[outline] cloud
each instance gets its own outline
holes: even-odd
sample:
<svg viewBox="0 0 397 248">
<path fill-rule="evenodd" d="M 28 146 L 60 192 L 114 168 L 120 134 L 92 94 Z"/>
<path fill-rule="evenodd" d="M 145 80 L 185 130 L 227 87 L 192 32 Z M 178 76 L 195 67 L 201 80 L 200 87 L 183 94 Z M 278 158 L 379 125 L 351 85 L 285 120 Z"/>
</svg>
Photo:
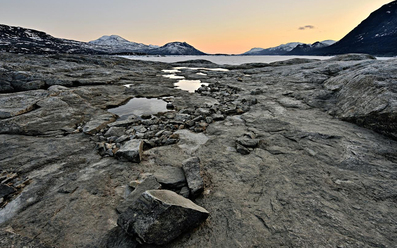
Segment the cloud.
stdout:
<svg viewBox="0 0 397 248">
<path fill-rule="evenodd" d="M 303 26 L 298 28 L 300 30 L 312 29 L 316 28 L 312 25 L 305 25 L 307 26 Z"/>
</svg>

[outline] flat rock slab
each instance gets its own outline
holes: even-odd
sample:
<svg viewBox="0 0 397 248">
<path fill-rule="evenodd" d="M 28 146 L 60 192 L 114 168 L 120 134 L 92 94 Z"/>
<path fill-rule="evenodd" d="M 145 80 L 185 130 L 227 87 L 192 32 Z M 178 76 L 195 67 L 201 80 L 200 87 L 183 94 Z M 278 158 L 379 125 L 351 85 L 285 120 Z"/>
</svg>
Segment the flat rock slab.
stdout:
<svg viewBox="0 0 397 248">
<path fill-rule="evenodd" d="M 115 153 L 117 157 L 125 159 L 131 162 L 139 163 L 141 160 L 143 152 L 143 143 L 145 143 L 141 140 L 131 140 L 127 142 Z"/>
<path fill-rule="evenodd" d="M 48 96 L 48 92 L 43 90 L 37 90 L 39 91 L 34 91 L 21 93 L 17 93 L 5 94 L 0 97 L 0 119 L 8 118 L 20 115 L 26 113 L 35 109 L 35 104 L 40 100 Z"/>
<path fill-rule="evenodd" d="M 191 157 L 193 158 L 188 159 L 183 162 L 182 167 L 186 177 L 187 182 L 191 195 L 191 196 L 196 197 L 202 193 L 204 189 L 204 183 L 202 178 L 200 174 L 200 162 L 199 158 L 195 157 Z"/>
<path fill-rule="evenodd" d="M 199 225 L 208 218 L 209 212 L 203 208 L 195 204 L 191 201 L 171 191 L 165 190 L 151 190 L 143 193 L 134 204 L 129 207 L 127 211 L 120 215 L 118 221 L 118 225 L 123 228 L 125 232 L 132 236 L 136 236 L 144 242 L 150 244 L 163 245 L 168 243 L 179 236 L 184 232 L 191 230 Z"/>
<path fill-rule="evenodd" d="M 186 180 L 184 172 L 181 167 L 166 166 L 162 167 L 155 172 L 154 175 L 159 183 L 163 185 L 167 188 L 181 188 L 186 185 Z"/>
</svg>

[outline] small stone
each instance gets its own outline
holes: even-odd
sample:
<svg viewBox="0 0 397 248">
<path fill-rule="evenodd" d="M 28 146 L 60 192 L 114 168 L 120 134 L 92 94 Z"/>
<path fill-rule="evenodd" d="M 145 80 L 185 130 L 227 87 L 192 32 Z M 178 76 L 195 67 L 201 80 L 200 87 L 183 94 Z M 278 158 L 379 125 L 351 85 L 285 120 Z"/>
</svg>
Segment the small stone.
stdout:
<svg viewBox="0 0 397 248">
<path fill-rule="evenodd" d="M 143 120 L 149 119 L 153 116 L 150 114 L 142 114 L 141 117 Z"/>
<path fill-rule="evenodd" d="M 212 115 L 213 120 L 216 121 L 221 121 L 225 119 L 225 116 L 221 114 L 216 114 Z"/>
<path fill-rule="evenodd" d="M 127 135 L 122 135 L 122 136 L 116 139 L 115 142 L 117 143 L 121 143 L 129 139 L 129 136 Z"/>
<path fill-rule="evenodd" d="M 127 142 L 117 151 L 116 156 L 120 158 L 123 158 L 127 160 L 132 162 L 139 163 L 141 160 L 143 152 L 143 141 L 141 140 L 131 140 Z"/>
<path fill-rule="evenodd" d="M 195 204 L 191 201 L 171 191 L 165 190 L 150 190 L 144 192 L 124 213 L 119 216 L 117 223 L 129 235 L 138 237 L 145 243 L 149 244 L 164 245 L 175 239 L 183 233 L 191 230 L 197 227 L 208 218 L 209 214 L 207 210 Z"/>
<path fill-rule="evenodd" d="M 165 166 L 159 169 L 154 173 L 154 177 L 156 178 L 158 182 L 166 188 L 180 188 L 186 185 L 186 180 L 184 172 L 181 167 Z"/>
<path fill-rule="evenodd" d="M 190 194 L 190 192 L 189 188 L 185 186 L 186 187 L 182 187 L 179 193 L 179 195 L 180 195 L 186 198 L 189 198 Z"/>
<path fill-rule="evenodd" d="M 125 131 L 126 131 L 124 127 L 111 127 L 104 135 L 105 137 L 118 136 L 118 137 L 124 135 Z"/>
<path fill-rule="evenodd" d="M 200 173 L 200 162 L 199 158 L 195 157 L 186 160 L 182 163 L 182 167 L 185 174 L 186 179 L 190 192 L 193 197 L 197 197 L 198 196 L 203 192 L 204 188 L 204 183 Z"/>
<path fill-rule="evenodd" d="M 198 115 L 202 115 L 207 116 L 211 114 L 211 113 L 210 109 L 203 108 L 199 108 L 196 110 L 196 114 Z"/>
<path fill-rule="evenodd" d="M 247 155 L 250 154 L 250 151 L 246 148 L 243 146 L 239 144 L 237 144 L 236 147 L 236 151 L 241 154 L 243 155 Z"/>
<path fill-rule="evenodd" d="M 213 118 L 211 117 L 206 117 L 205 120 L 208 124 L 211 124 L 213 122 Z"/>
<path fill-rule="evenodd" d="M 256 148 L 259 144 L 259 140 L 257 139 L 238 139 L 237 142 L 238 143 L 243 146 L 249 148 Z"/>
<path fill-rule="evenodd" d="M 183 114 L 180 113 L 176 114 L 176 115 L 174 119 L 178 121 L 183 121 L 190 120 L 191 116 L 188 114 Z"/>
<path fill-rule="evenodd" d="M 167 103 L 166 106 L 167 109 L 174 109 L 175 108 L 173 104 L 171 103 Z"/>
<path fill-rule="evenodd" d="M 184 124 L 188 127 L 193 127 L 195 125 L 195 121 L 191 120 L 188 121 Z"/>
</svg>

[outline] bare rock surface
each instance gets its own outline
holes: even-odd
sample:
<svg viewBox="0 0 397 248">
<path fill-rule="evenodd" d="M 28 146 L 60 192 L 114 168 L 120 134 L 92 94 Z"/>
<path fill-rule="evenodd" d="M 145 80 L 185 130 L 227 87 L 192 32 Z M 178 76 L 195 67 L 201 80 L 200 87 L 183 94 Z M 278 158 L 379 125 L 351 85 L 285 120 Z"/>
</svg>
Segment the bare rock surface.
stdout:
<svg viewBox="0 0 397 248">
<path fill-rule="evenodd" d="M 175 80 L 163 77 L 162 69 L 173 69 L 170 64 L 134 61 L 116 57 L 67 55 L 21 55 L 2 53 L 0 59 L 0 182 L 8 192 L 0 201 L 0 246 L 67 247 L 104 247 L 107 241 L 117 246 L 142 246 L 117 229 L 118 206 L 124 202 L 129 183 L 147 173 L 153 174 L 164 166 L 180 167 L 185 159 L 200 157 L 200 172 L 205 190 L 194 202 L 212 214 L 205 223 L 162 246 L 164 247 L 394 247 L 397 238 L 396 205 L 397 180 L 396 101 L 396 60 L 377 60 L 365 55 L 342 55 L 326 61 L 296 60 L 273 64 L 249 64 L 233 66 L 221 66 L 202 61 L 191 61 L 178 65 L 230 69 L 222 71 L 206 71 L 199 77 L 207 86 L 192 94 L 174 88 Z M 118 121 L 106 110 L 137 97 L 168 97 L 174 108 L 171 112 L 153 115 L 148 119 L 132 118 Z M 117 152 L 130 141 L 145 140 L 138 161 L 118 159 Z M 188 78 L 197 72 L 182 68 L 180 74 Z M 111 127 L 123 127 L 109 137 L 104 135 Z M 187 187 L 182 187 L 178 193 L 186 195 Z M 84 127 L 89 127 L 92 132 L 84 133 Z"/>
</svg>

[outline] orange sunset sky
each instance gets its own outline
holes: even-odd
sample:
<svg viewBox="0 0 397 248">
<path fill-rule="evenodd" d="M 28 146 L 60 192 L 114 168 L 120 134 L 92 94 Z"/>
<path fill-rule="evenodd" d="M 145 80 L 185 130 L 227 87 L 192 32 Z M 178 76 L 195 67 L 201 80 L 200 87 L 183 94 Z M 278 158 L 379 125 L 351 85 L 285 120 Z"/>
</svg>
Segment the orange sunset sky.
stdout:
<svg viewBox="0 0 397 248">
<path fill-rule="evenodd" d="M 198 1 L 176 0 L 148 0 L 144 1 L 130 0 L 115 0 L 111 1 L 99 0 L 76 0 L 64 1 L 42 0 L 28 1 L 20 0 L 2 1 L 0 12 L 0 23 L 8 25 L 19 26 L 40 30 L 48 33 L 56 37 L 85 41 L 94 40 L 103 35 L 119 35 L 131 41 L 148 44 L 163 45 L 168 42 L 177 41 L 185 41 L 202 51 L 208 53 L 226 53 L 237 54 L 245 52 L 254 47 L 266 48 L 290 42 L 301 42 L 310 43 L 328 39 L 339 40 L 355 27 L 371 13 L 392 0 L 279 0 L 275 1 L 245 0 L 204 0 Z"/>
</svg>

